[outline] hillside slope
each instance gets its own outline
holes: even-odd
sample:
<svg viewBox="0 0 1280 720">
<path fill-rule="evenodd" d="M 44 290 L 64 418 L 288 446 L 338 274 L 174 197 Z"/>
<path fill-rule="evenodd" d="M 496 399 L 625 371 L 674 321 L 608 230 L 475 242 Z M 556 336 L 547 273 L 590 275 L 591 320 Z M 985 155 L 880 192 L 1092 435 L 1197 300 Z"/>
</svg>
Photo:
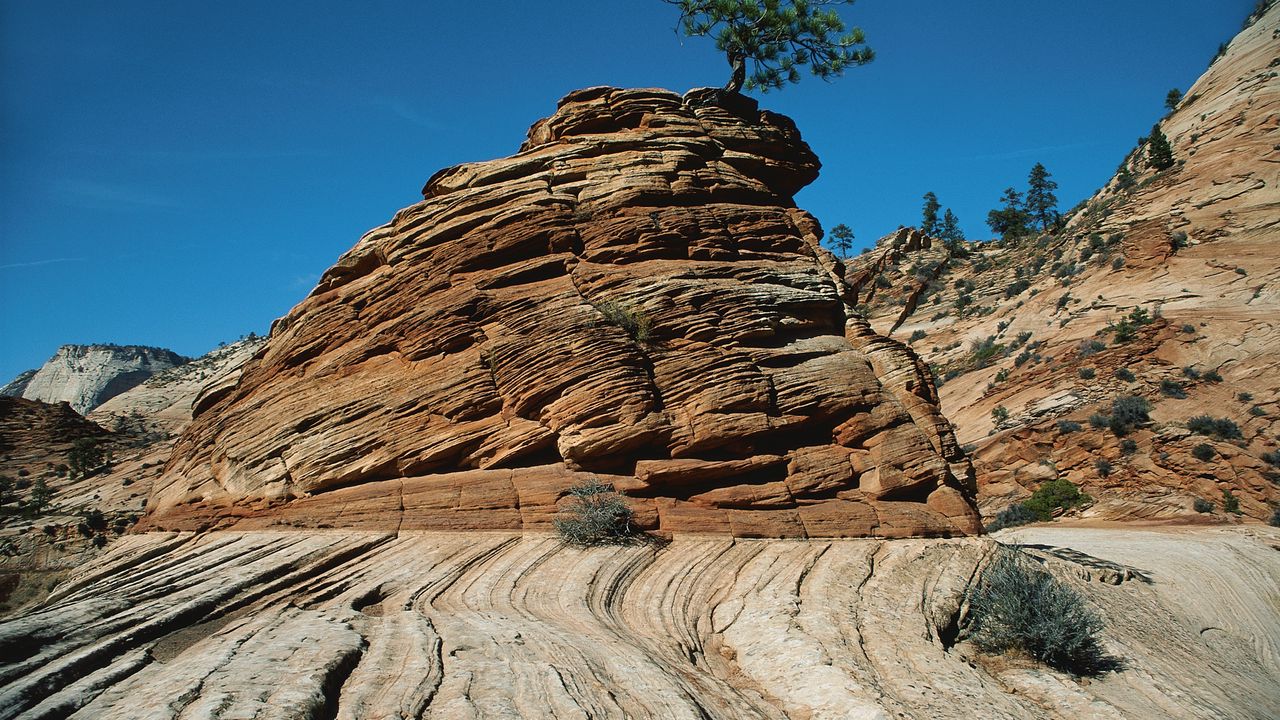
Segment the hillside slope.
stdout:
<svg viewBox="0 0 1280 720">
<path fill-rule="evenodd" d="M 1280 454 L 1280 243 L 1280 41 L 1280 6 L 1273 6 L 1235 38 L 1160 126 L 1173 145 L 1176 166 L 1161 172 L 1148 166 L 1144 147 L 1128 155 L 1115 179 L 1070 214 L 1066 229 L 1053 235 L 946 247 L 905 230 L 883 239 L 875 249 L 850 263 L 850 276 L 874 328 L 908 341 L 929 363 L 939 381 L 941 403 L 961 442 L 971 444 L 985 513 L 1002 507 L 1047 479 L 1063 477 L 1084 486 L 1097 502 L 1087 515 L 1094 518 L 1223 519 L 1223 492 L 1237 496 L 1244 515 L 1266 519 L 1280 498 Z M 1140 396 L 1151 402 L 1150 420 L 1124 435 L 1089 425 L 1094 414 L 1108 414 L 1118 396 Z M 1192 510 L 1196 498 L 1220 504 L 1217 512 L 1202 517 Z M 1207 415 L 1219 421 L 1207 435 L 1191 418 Z"/>
</svg>

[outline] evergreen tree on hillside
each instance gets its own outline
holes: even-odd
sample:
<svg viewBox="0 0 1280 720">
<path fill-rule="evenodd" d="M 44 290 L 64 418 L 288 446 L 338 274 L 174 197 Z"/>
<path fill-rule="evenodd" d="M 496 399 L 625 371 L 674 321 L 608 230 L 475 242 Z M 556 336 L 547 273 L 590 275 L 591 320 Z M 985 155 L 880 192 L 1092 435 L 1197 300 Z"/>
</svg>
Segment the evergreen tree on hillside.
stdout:
<svg viewBox="0 0 1280 720">
<path fill-rule="evenodd" d="M 1165 101 L 1165 107 L 1171 111 L 1175 110 L 1182 99 L 1183 95 L 1182 90 L 1175 88 L 1168 91 Z"/>
<path fill-rule="evenodd" d="M 1002 239 L 1012 239 L 1024 236 L 1029 233 L 1029 218 L 1023 207 L 1021 194 L 1011 187 L 1005 190 L 1001 199 L 1002 207 L 988 213 L 987 223 L 994 233 L 1001 235 Z"/>
<path fill-rule="evenodd" d="M 1147 157 L 1148 165 L 1157 170 L 1164 170 L 1174 165 L 1174 159 L 1171 146 L 1167 138 L 1157 125 L 1153 126 L 1151 135 L 1147 139 Z"/>
<path fill-rule="evenodd" d="M 948 207 L 945 211 L 938 237 L 943 240 L 949 248 L 965 240 L 965 236 L 959 225 L 958 218 Z"/>
<path fill-rule="evenodd" d="M 937 237 L 940 230 L 938 216 L 938 212 L 941 207 L 935 194 L 931 190 L 923 196 L 924 202 L 922 213 L 921 231 L 928 237 Z"/>
<path fill-rule="evenodd" d="M 1034 223 L 1038 223 L 1042 230 L 1047 230 L 1058 219 L 1057 204 L 1057 198 L 1053 191 L 1057 189 L 1057 183 L 1050 179 L 1050 175 L 1046 168 L 1040 163 L 1036 163 L 1030 172 L 1028 180 L 1028 189 L 1024 206 L 1025 212 Z"/>
<path fill-rule="evenodd" d="M 678 27 L 688 36 L 713 36 L 718 50 L 724 52 L 731 67 L 731 78 L 724 89 L 735 94 L 743 89 L 767 91 L 782 88 L 785 83 L 799 83 L 801 66 L 808 65 L 812 74 L 825 80 L 841 76 L 847 67 L 869 63 L 875 57 L 860 28 L 854 27 L 847 32 L 844 23 L 833 6 L 853 4 L 854 0 L 663 0 L 681 11 Z M 751 74 L 747 74 L 747 60 L 752 62 Z"/>
<path fill-rule="evenodd" d="M 832 248 L 841 259 L 847 259 L 851 252 L 853 246 L 854 234 L 850 227 L 842 223 L 832 228 L 831 235 L 831 244 Z"/>
</svg>

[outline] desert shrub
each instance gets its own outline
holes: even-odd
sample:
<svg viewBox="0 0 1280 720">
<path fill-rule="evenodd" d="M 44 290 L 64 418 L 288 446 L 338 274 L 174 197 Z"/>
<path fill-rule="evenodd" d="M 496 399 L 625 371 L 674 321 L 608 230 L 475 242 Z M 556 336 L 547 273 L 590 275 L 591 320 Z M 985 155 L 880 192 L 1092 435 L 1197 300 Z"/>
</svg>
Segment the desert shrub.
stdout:
<svg viewBox="0 0 1280 720">
<path fill-rule="evenodd" d="M 981 368 L 986 367 L 992 363 L 996 358 L 1002 354 L 1005 348 L 1004 344 L 997 344 L 995 335 L 990 335 L 980 340 L 975 340 L 970 344 L 971 360 L 975 367 Z"/>
<path fill-rule="evenodd" d="M 96 534 L 92 540 L 92 544 L 97 548 L 103 548 L 107 544 L 107 540 L 106 536 L 101 534 Z"/>
<path fill-rule="evenodd" d="M 1252 401 L 1253 397 L 1252 393 L 1246 392 L 1239 392 L 1237 395 L 1237 399 L 1242 402 L 1248 402 Z"/>
<path fill-rule="evenodd" d="M 1079 491 L 1078 487 L 1066 479 L 1054 479 L 1042 484 L 1023 505 L 1029 510 L 1036 513 L 1039 519 L 1044 520 L 1051 519 L 1055 510 L 1060 508 L 1064 510 L 1087 504 L 1090 500 L 1089 496 Z"/>
<path fill-rule="evenodd" d="M 1150 404 L 1146 399 L 1139 396 L 1120 396 L 1113 399 L 1111 416 L 1128 428 L 1144 423 L 1149 420 Z"/>
<path fill-rule="evenodd" d="M 106 456 L 94 438 L 80 438 L 75 440 L 68 456 L 68 466 L 73 477 L 84 477 L 91 471 L 96 470 L 104 464 Z"/>
<path fill-rule="evenodd" d="M 1089 423 L 1092 428 L 1097 429 L 1104 429 L 1108 427 L 1110 423 L 1110 418 L 1108 415 L 1101 413 L 1092 413 L 1089 418 Z"/>
<path fill-rule="evenodd" d="M 1215 457 L 1216 453 L 1213 447 L 1206 443 L 1201 443 L 1193 446 L 1191 453 L 1196 459 L 1203 461 L 1210 461 Z"/>
<path fill-rule="evenodd" d="M 1115 378 L 1125 382 L 1132 382 L 1136 380 L 1136 377 L 1132 371 L 1126 368 L 1122 367 L 1116 369 L 1114 373 Z"/>
<path fill-rule="evenodd" d="M 1124 267 L 1125 262 L 1123 257 L 1117 257 L 1112 260 L 1111 267 L 1113 271 L 1117 271 Z"/>
<path fill-rule="evenodd" d="M 1085 358 L 1105 349 L 1107 345 L 1096 340 L 1090 339 L 1081 342 L 1077 352 L 1078 357 Z"/>
<path fill-rule="evenodd" d="M 1001 548 L 968 594 L 969 608 L 965 633 L 981 651 L 989 653 L 1020 651 L 1055 669 L 1077 675 L 1095 675 L 1118 667 L 1118 663 L 1105 652 L 1100 640 L 1103 623 L 1099 616 L 1078 593 L 1036 565 L 1019 551 Z"/>
<path fill-rule="evenodd" d="M 1195 326 L 1191 324 L 1184 324 L 1181 328 L 1181 332 L 1188 334 L 1195 334 L 1196 330 Z"/>
<path fill-rule="evenodd" d="M 1273 466 L 1280 467 L 1280 451 L 1272 451 L 1264 453 L 1260 456 L 1263 461 Z"/>
<path fill-rule="evenodd" d="M 875 286 L 879 288 L 887 288 L 891 287 L 891 282 L 883 275 L 877 275 L 875 281 Z"/>
<path fill-rule="evenodd" d="M 1096 372 L 1094 368 L 1090 367 L 1082 367 L 1078 369 L 1078 376 L 1082 379 L 1092 379 L 1096 376 Z"/>
<path fill-rule="evenodd" d="M 1038 521 L 1041 519 L 1038 513 L 1028 508 L 1022 503 L 1017 503 L 998 513 L 991 523 L 986 526 L 987 532 L 994 532 L 1003 528 L 1019 526 Z"/>
<path fill-rule="evenodd" d="M 1239 499 L 1232 493 L 1230 489 L 1222 489 L 1222 506 L 1224 511 L 1233 514 L 1240 515 L 1241 511 L 1239 505 Z"/>
<path fill-rule="evenodd" d="M 1190 418 L 1187 422 L 1187 428 L 1194 433 L 1228 440 L 1242 438 L 1242 434 L 1237 424 L 1226 418 L 1214 418 L 1208 415 L 1200 415 Z"/>
<path fill-rule="evenodd" d="M 1060 433 L 1067 434 L 1077 432 L 1082 429 L 1082 425 L 1078 422 L 1067 420 L 1059 420 L 1057 423 L 1057 427 Z"/>
<path fill-rule="evenodd" d="M 1130 455 L 1136 452 L 1138 448 L 1137 444 L 1134 440 L 1126 438 L 1120 442 L 1120 449 L 1123 454 Z"/>
<path fill-rule="evenodd" d="M 1184 376 L 1194 380 L 1200 378 L 1200 372 L 1192 366 L 1186 366 L 1182 368 L 1182 372 Z"/>
<path fill-rule="evenodd" d="M 1236 267 L 1235 269 L 1235 273 L 1239 275 L 1243 276 L 1247 275 L 1247 271 L 1244 268 L 1240 267 Z"/>
<path fill-rule="evenodd" d="M 993 409 L 991 413 L 992 420 L 996 424 L 1000 424 L 1009 418 L 1009 410 L 1002 405 Z"/>
<path fill-rule="evenodd" d="M 1209 513 L 1214 511 L 1214 504 L 1206 499 L 1200 498 L 1195 498 L 1193 505 L 1194 510 L 1199 513 Z"/>
<path fill-rule="evenodd" d="M 1032 352 L 1024 350 L 1015 357 L 1014 362 L 1015 367 L 1020 367 L 1032 358 Z"/>
<path fill-rule="evenodd" d="M 586 546 L 613 544 L 625 544 L 634 540 L 639 533 L 633 523 L 634 514 L 624 499 L 611 485 L 594 481 L 589 481 L 569 488 L 570 502 L 556 515 L 554 525 L 562 540 L 571 544 Z"/>
<path fill-rule="evenodd" d="M 1112 466 L 1110 462 L 1103 458 L 1096 458 L 1093 464 L 1096 470 L 1101 477 L 1106 478 L 1111 474 Z"/>
<path fill-rule="evenodd" d="M 909 338 L 908 342 L 913 343 L 926 337 L 926 332 L 922 329 L 918 329 L 913 331 Z"/>
<path fill-rule="evenodd" d="M 630 336 L 635 342 L 643 344 L 649 343 L 652 339 L 652 326 L 650 318 L 642 310 L 613 301 L 607 301 L 594 305 L 595 309 L 603 315 L 605 321 L 620 328 Z"/>
<path fill-rule="evenodd" d="M 1184 231 L 1178 230 L 1180 231 L 1175 231 L 1170 235 L 1171 246 L 1174 252 L 1187 246 L 1188 242 L 1188 234 Z"/>
<path fill-rule="evenodd" d="M 1266 411 L 1261 407 L 1257 405 L 1255 405 L 1250 408 L 1249 413 L 1250 415 L 1260 417 L 1266 415 Z"/>
<path fill-rule="evenodd" d="M 1208 382 L 1218 383 L 1223 381 L 1221 374 L 1216 370 L 1211 370 L 1203 374 L 1202 378 Z"/>
<path fill-rule="evenodd" d="M 1280 527 L 1280 507 L 1273 508 L 1273 511 L 1268 522 L 1270 526 L 1276 527 Z"/>
<path fill-rule="evenodd" d="M 1025 279 L 1018 279 L 1007 287 L 1004 292 L 1005 299 L 1010 299 L 1021 293 L 1030 287 L 1030 282 Z"/>
<path fill-rule="evenodd" d="M 1176 399 L 1185 399 L 1187 395 L 1183 386 L 1179 383 L 1170 379 L 1166 378 L 1161 380 L 1160 391 L 1165 396 Z"/>
</svg>

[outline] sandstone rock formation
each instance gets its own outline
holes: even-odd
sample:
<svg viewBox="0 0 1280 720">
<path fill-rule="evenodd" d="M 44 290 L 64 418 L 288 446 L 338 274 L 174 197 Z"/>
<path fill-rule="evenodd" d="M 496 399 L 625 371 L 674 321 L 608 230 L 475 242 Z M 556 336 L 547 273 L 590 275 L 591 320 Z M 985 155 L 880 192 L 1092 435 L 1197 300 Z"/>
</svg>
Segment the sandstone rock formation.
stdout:
<svg viewBox="0 0 1280 720">
<path fill-rule="evenodd" d="M 29 399 L 50 403 L 67 402 L 78 412 L 83 414 L 113 397 L 139 384 L 154 374 L 185 363 L 189 360 L 166 349 L 140 346 L 93 345 L 64 345 L 40 368 L 32 374 L 24 373 L 6 387 L 7 392 Z"/>
<path fill-rule="evenodd" d="M 645 528 L 755 536 L 959 535 L 977 531 L 976 516 L 965 494 L 970 472 L 938 407 L 923 365 L 907 348 L 876 334 L 850 309 L 840 267 L 820 246 L 819 224 L 791 201 L 794 193 L 817 176 L 819 163 L 788 119 L 707 89 L 680 96 L 664 91 L 593 88 L 564 97 L 554 115 L 533 125 L 518 155 L 445 169 L 426 182 L 423 200 L 367 234 L 323 276 L 313 294 L 275 324 L 268 342 L 238 380 L 201 397 L 153 498 L 149 528 L 276 525 L 381 528 L 546 528 L 568 486 L 601 478 L 629 494 Z"/>
<path fill-rule="evenodd" d="M 1280 571 L 1275 530 L 1088 531 L 1022 530 L 1016 536 L 1049 570 L 1083 594 L 1106 618 L 1104 641 L 1127 668 L 1085 682 L 1015 659 L 979 655 L 963 639 L 963 594 L 994 547 L 992 540 L 753 540 L 680 537 L 669 545 L 580 551 L 545 536 L 496 533 L 234 532 L 130 535 L 62 585 L 41 609 L 0 625 L 0 718 L 152 719 L 189 718 L 545 718 L 582 717 L 695 718 L 1160 718 L 1250 719 L 1280 715 L 1280 599 L 1274 579 Z"/>
<path fill-rule="evenodd" d="M 876 329 L 906 339 L 934 368 L 944 413 L 955 424 L 960 442 L 972 444 L 984 511 L 991 512 L 1025 496 L 1047 478 L 1063 477 L 1083 486 L 1097 501 L 1086 518 L 1197 521 L 1236 520 L 1221 510 L 1224 490 L 1239 498 L 1244 517 L 1268 518 L 1280 497 L 1280 325 L 1280 255 L 1275 241 L 1280 230 L 1280 91 L 1275 65 L 1280 7 L 1274 5 L 1234 39 L 1160 126 L 1173 145 L 1177 166 L 1161 173 L 1147 166 L 1141 147 L 1124 160 L 1123 171 L 1071 215 L 1065 233 L 1017 242 L 966 243 L 955 252 L 906 228 L 851 263 L 850 280 L 858 289 L 857 303 Z M 1153 402 L 1152 421 L 1125 437 L 1089 425 L 1092 414 L 1105 413 L 1118 395 L 1140 395 Z M 1188 431 L 1188 419 L 1202 414 L 1227 419 L 1239 426 L 1239 439 L 1208 436 Z M 1153 320 L 1120 342 L 1113 328 L 1138 307 Z M 1196 498 L 1219 504 L 1217 511 L 1203 514 L 1193 511 Z M 1002 406 L 1010 415 L 997 425 L 992 412 Z M 1177 398 L 1172 383 L 1182 386 L 1187 398 Z"/>
</svg>

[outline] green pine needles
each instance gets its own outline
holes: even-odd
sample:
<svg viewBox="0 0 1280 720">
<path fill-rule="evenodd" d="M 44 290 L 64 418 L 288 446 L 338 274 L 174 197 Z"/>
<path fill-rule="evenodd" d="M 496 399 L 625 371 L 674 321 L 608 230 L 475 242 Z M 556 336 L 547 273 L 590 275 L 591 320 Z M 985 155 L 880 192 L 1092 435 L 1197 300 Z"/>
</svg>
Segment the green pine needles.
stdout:
<svg viewBox="0 0 1280 720">
<path fill-rule="evenodd" d="M 848 30 L 833 5 L 853 5 L 854 0 L 662 0 L 680 9 L 679 29 L 689 36 L 712 36 L 718 50 L 724 52 L 731 68 L 731 78 L 724 89 L 737 94 L 744 88 L 764 92 L 800 81 L 800 68 L 807 65 L 813 75 L 826 80 L 841 76 L 846 68 L 871 62 L 875 52 L 866 44 L 862 29 L 855 27 Z M 751 73 L 747 73 L 747 61 L 751 61 Z"/>
</svg>

